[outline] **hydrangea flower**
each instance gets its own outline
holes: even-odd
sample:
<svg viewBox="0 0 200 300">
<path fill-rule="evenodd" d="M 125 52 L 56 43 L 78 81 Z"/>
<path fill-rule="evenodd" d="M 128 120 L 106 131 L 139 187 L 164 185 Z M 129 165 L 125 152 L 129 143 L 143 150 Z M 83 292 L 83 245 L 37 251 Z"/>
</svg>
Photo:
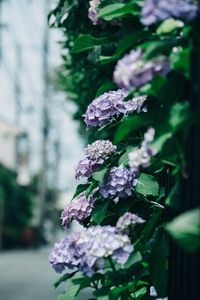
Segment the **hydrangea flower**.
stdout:
<svg viewBox="0 0 200 300">
<path fill-rule="evenodd" d="M 88 107 L 86 112 L 84 116 L 85 118 L 85 123 L 89 126 L 101 126 L 106 124 L 110 122 L 113 118 L 117 118 L 121 115 L 124 115 L 133 111 L 137 111 L 138 113 L 142 111 L 147 111 L 142 108 L 147 96 L 143 96 L 132 98 L 134 99 L 127 101 L 123 100 L 128 96 L 128 92 L 124 89 L 119 89 L 115 91 L 106 92 L 92 101 L 92 102 Z"/>
<path fill-rule="evenodd" d="M 120 167 L 115 167 L 111 168 L 109 172 L 106 180 L 102 185 L 100 188 L 100 192 L 103 197 L 106 198 L 110 197 L 114 198 L 115 203 L 116 202 L 121 198 L 125 198 L 131 195 L 134 189 L 134 187 L 137 183 L 137 181 L 135 178 L 135 173 L 131 171 L 123 166 L 118 166 Z"/>
<path fill-rule="evenodd" d="M 144 0 L 142 11 L 141 22 L 145 25 L 150 25 L 156 22 L 166 20 L 164 19 L 173 18 L 180 19 L 184 21 L 190 21 L 194 19 L 197 14 L 198 8 L 198 6 L 197 1 L 191 0 L 161 0 L 163 1 L 157 0 Z"/>
<path fill-rule="evenodd" d="M 91 0 L 90 2 L 89 0 L 89 5 L 88 16 L 91 21 L 92 21 L 93 25 L 97 25 L 99 22 L 97 15 L 98 15 L 98 8 L 100 4 L 101 1 L 99 0 Z"/>
<path fill-rule="evenodd" d="M 120 232 L 124 233 L 129 234 L 130 227 L 132 228 L 137 224 L 141 224 L 145 222 L 145 220 L 144 220 L 140 217 L 135 214 L 128 212 L 127 212 L 122 216 L 120 217 L 116 225 L 116 227 L 119 231 Z"/>
<path fill-rule="evenodd" d="M 144 133 L 144 138 L 140 148 L 139 149 L 135 149 L 131 152 L 129 154 L 129 165 L 134 172 L 137 173 L 141 167 L 145 168 L 149 166 L 151 158 L 156 155 L 157 152 L 151 147 L 151 142 L 154 140 L 155 132 L 154 128 L 149 128 L 145 134 Z"/>
<path fill-rule="evenodd" d="M 90 145 L 87 146 L 86 151 L 86 155 L 88 159 L 90 159 L 93 165 L 100 165 L 104 163 L 106 159 L 108 159 L 116 150 L 118 148 L 114 145 L 108 140 L 98 140 L 96 141 Z"/>
<path fill-rule="evenodd" d="M 101 270 L 104 268 L 105 258 L 110 257 L 118 262 L 118 263 L 123 264 L 128 260 L 130 253 L 134 250 L 127 235 L 122 234 L 117 232 L 115 227 L 107 226 L 96 226 L 94 227 L 90 227 L 83 231 L 79 233 L 73 233 L 69 236 L 61 241 L 62 242 L 56 244 L 54 248 L 50 254 L 49 259 L 50 263 L 56 272 L 62 272 L 66 267 L 73 268 L 77 268 L 81 271 L 90 276 L 97 270 Z"/>
<path fill-rule="evenodd" d="M 113 76 L 115 83 L 121 88 L 129 89 L 132 87 L 140 87 L 147 83 L 151 81 L 156 74 L 164 76 L 170 71 L 170 65 L 169 60 L 166 56 L 161 56 L 150 61 L 145 62 L 143 58 L 143 53 L 141 49 L 132 50 L 129 54 L 126 54 L 123 58 L 119 60 L 115 68 Z"/>
<path fill-rule="evenodd" d="M 76 179 L 80 179 L 81 177 L 85 177 L 87 178 L 91 176 L 93 172 L 98 170 L 99 166 L 100 166 L 116 151 L 117 147 L 107 140 L 98 140 L 86 147 L 86 154 L 84 159 L 80 161 L 79 162 L 75 170 L 76 178 Z"/>
<path fill-rule="evenodd" d="M 63 225 L 65 229 L 67 229 L 70 223 L 74 220 L 78 221 L 80 223 L 88 217 L 89 217 L 92 211 L 94 202 L 95 200 L 94 195 L 97 190 L 98 189 L 94 189 L 92 193 L 89 196 L 87 200 L 86 193 L 87 192 L 82 192 L 78 197 L 70 202 L 65 208 L 61 215 L 62 225 Z"/>
</svg>

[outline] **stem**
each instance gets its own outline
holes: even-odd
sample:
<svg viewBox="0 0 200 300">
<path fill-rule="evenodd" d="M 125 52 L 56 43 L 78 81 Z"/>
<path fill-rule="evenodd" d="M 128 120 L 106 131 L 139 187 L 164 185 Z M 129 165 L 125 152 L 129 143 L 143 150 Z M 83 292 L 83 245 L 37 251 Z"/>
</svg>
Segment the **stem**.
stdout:
<svg viewBox="0 0 200 300">
<path fill-rule="evenodd" d="M 111 257 L 109 255 L 108 259 L 111 267 L 114 272 L 118 272 L 117 271 Z"/>
<path fill-rule="evenodd" d="M 158 207 L 162 209 L 166 208 L 162 205 L 154 201 L 149 201 L 149 203 L 153 204 Z"/>
</svg>

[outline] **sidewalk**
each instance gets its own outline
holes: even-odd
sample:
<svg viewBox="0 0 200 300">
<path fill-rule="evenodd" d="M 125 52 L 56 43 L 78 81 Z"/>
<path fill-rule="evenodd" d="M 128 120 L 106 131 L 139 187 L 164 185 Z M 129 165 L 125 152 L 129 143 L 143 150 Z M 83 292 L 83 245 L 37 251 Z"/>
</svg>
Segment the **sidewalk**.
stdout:
<svg viewBox="0 0 200 300">
<path fill-rule="evenodd" d="M 55 273 L 48 263 L 48 254 L 49 250 L 45 249 L 41 250 L 12 251 L 0 253 L 0 299 L 3 300 L 57 300 L 57 296 L 64 288 L 62 287 L 57 290 L 54 289 L 53 284 L 59 277 L 59 275 Z"/>
</svg>

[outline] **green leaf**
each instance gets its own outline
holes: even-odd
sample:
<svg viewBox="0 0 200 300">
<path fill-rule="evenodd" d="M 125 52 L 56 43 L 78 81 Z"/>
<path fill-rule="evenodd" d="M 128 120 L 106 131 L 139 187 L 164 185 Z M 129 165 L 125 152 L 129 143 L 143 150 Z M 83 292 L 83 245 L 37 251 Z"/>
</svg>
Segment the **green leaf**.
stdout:
<svg viewBox="0 0 200 300">
<path fill-rule="evenodd" d="M 92 222 L 93 220 L 96 224 L 100 224 L 107 216 L 113 215 L 113 213 L 109 212 L 108 214 L 107 212 L 110 202 L 109 200 L 105 200 L 105 201 L 100 202 L 94 206 L 96 207 L 93 208 L 92 215 Z"/>
<path fill-rule="evenodd" d="M 190 74 L 191 50 L 190 48 L 182 49 L 183 48 L 179 48 L 177 49 L 171 53 L 170 60 L 171 60 L 171 64 L 175 70 L 182 74 L 187 78 L 189 78 Z"/>
<path fill-rule="evenodd" d="M 147 288 L 145 287 L 143 287 L 133 293 L 132 295 L 134 296 L 134 299 L 138 299 L 137 298 L 141 299 L 141 297 L 145 295 L 147 292 Z"/>
<path fill-rule="evenodd" d="M 89 184 L 79 184 L 77 187 L 72 199 L 76 198 L 79 194 L 86 190 L 87 190 L 87 189 L 89 186 Z"/>
<path fill-rule="evenodd" d="M 180 215 L 170 222 L 165 226 L 166 229 L 173 238 L 186 250 L 190 252 L 196 251 L 200 246 L 200 209 L 196 207 L 196 209 L 191 210 Z"/>
<path fill-rule="evenodd" d="M 73 281 L 73 279 L 71 279 L 67 281 L 66 292 L 60 295 L 58 299 L 59 300 L 72 300 L 76 299 L 76 295 L 78 294 L 79 286 L 80 285 L 75 284 Z M 80 274 L 76 273 L 78 274 L 75 274 L 76 279 L 77 278 L 80 278 Z"/>
<path fill-rule="evenodd" d="M 105 83 L 98 89 L 96 93 L 96 97 L 97 97 L 99 96 L 105 92 L 109 91 L 115 88 L 115 84 L 112 82 L 107 82 Z"/>
<path fill-rule="evenodd" d="M 150 276 L 154 285 L 156 290 L 159 297 L 164 297 L 166 296 L 167 284 L 167 269 L 166 258 L 168 254 L 168 246 L 167 244 L 165 235 L 159 231 L 154 235 L 154 241 L 152 242 L 152 246 L 149 264 Z"/>
<path fill-rule="evenodd" d="M 178 209 L 179 208 L 180 196 L 180 182 L 178 179 L 175 184 L 169 194 L 165 202 L 165 204 L 175 209 Z"/>
<path fill-rule="evenodd" d="M 104 177 L 108 169 L 106 168 L 105 168 L 100 171 L 94 172 L 92 176 L 94 180 L 98 181 L 98 182 L 102 183 L 104 179 Z"/>
<path fill-rule="evenodd" d="M 149 37 L 150 33 L 146 31 L 140 30 L 137 31 L 126 36 L 120 40 L 116 49 L 113 55 L 111 56 L 100 56 L 99 60 L 98 61 L 102 64 L 110 63 L 110 62 L 118 60 L 124 52 L 128 50 L 128 49 L 141 42 L 148 37 Z"/>
<path fill-rule="evenodd" d="M 71 51 L 73 53 L 78 53 L 89 50 L 89 49 L 93 49 L 96 46 L 111 42 L 109 41 L 111 40 L 105 37 L 100 38 L 96 38 L 88 34 L 86 34 L 78 37 L 75 41 L 73 47 Z"/>
<path fill-rule="evenodd" d="M 158 196 L 159 194 L 159 185 L 156 179 L 152 176 L 147 174 L 141 173 L 138 179 L 138 182 L 135 189 L 138 193 L 145 195 Z"/>
<path fill-rule="evenodd" d="M 98 17 L 99 18 L 101 18 L 107 21 L 110 21 L 114 19 L 123 17 L 127 15 L 138 15 L 139 13 L 138 6 L 130 3 L 126 4 L 120 3 L 114 3 L 116 4 L 111 4 L 106 6 L 99 10 Z"/>
<path fill-rule="evenodd" d="M 156 33 L 159 35 L 169 33 L 179 28 L 181 28 L 185 25 L 184 24 L 182 21 L 173 19 L 174 18 L 170 18 L 162 22 L 160 26 L 157 28 Z"/>
<path fill-rule="evenodd" d="M 186 124 L 190 121 L 191 117 L 190 106 L 188 102 L 179 102 L 174 104 L 170 112 L 169 124 L 170 124 L 174 132 L 175 132 L 185 124 Z"/>
<path fill-rule="evenodd" d="M 142 262 L 142 256 L 140 252 L 138 251 L 134 252 L 130 255 L 130 256 L 128 260 L 125 264 L 124 267 L 125 269 L 130 267 L 136 263 L 140 262 L 141 260 Z"/>
<path fill-rule="evenodd" d="M 130 116 L 126 118 L 124 118 L 117 128 L 114 138 L 114 143 L 117 143 L 121 141 L 125 138 L 132 132 L 140 128 L 146 124 L 148 123 L 146 116 L 147 115 L 133 115 L 135 116 Z"/>
<path fill-rule="evenodd" d="M 54 287 L 57 288 L 62 282 L 66 281 L 74 276 L 77 272 L 77 271 L 74 272 L 65 274 L 62 276 L 60 278 L 57 282 L 54 283 Z"/>
<path fill-rule="evenodd" d="M 121 165 L 126 166 L 128 164 L 129 158 L 128 156 L 130 152 L 134 149 L 134 147 L 130 147 L 132 146 L 126 148 L 126 152 L 121 156 L 118 162 L 119 167 Z"/>
</svg>

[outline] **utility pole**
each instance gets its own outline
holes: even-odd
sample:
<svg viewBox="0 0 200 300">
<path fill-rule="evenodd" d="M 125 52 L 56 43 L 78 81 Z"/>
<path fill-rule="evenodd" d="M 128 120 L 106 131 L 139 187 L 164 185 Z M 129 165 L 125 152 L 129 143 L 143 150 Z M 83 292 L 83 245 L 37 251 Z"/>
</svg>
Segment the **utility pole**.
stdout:
<svg viewBox="0 0 200 300">
<path fill-rule="evenodd" d="M 43 92 L 42 115 L 42 140 L 41 163 L 41 167 L 40 182 L 39 193 L 40 203 L 39 212 L 40 210 L 39 222 L 38 243 L 41 243 L 43 237 L 42 235 L 44 218 L 45 216 L 45 208 L 47 189 L 47 181 L 48 159 L 48 155 L 47 151 L 48 146 L 49 126 L 49 119 L 48 102 L 50 98 L 49 87 L 49 79 L 48 75 L 49 67 L 48 63 L 49 45 L 49 30 L 47 20 L 44 31 L 43 48 L 43 54 L 42 52 L 43 60 L 43 72 L 44 88 Z M 47 15 L 49 8 L 49 0 L 45 0 L 45 11 Z"/>
</svg>

